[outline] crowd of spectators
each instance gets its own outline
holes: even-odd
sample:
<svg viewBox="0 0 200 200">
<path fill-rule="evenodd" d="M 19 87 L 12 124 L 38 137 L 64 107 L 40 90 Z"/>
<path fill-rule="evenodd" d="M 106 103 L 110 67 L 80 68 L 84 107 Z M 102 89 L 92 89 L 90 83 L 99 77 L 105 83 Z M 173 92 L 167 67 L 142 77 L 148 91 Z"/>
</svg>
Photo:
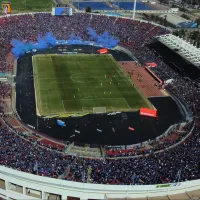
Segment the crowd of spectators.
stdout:
<svg viewBox="0 0 200 200">
<path fill-rule="evenodd" d="M 194 124 L 192 120 L 187 123 L 183 125 L 185 126 L 180 126 L 180 124 L 177 124 L 172 127 L 168 132 L 150 141 L 146 141 L 143 143 L 130 145 L 116 146 L 107 146 L 105 147 L 106 151 L 106 156 L 109 157 L 124 157 L 129 156 L 127 157 L 135 156 L 139 156 L 155 152 L 162 151 L 168 148 L 172 148 L 175 145 L 180 142 L 182 142 L 189 137 L 192 128 Z"/>
<path fill-rule="evenodd" d="M 158 153 L 151 152 L 148 156 L 144 155 L 139 157 L 129 158 L 130 157 L 115 159 L 92 159 L 69 156 L 64 155 L 53 150 L 41 147 L 23 139 L 21 136 L 16 134 L 1 122 L 0 129 L 0 164 L 19 170 L 30 173 L 57 178 L 60 175 L 65 174 L 64 179 L 72 181 L 86 182 L 88 169 L 91 168 L 90 183 L 111 184 L 154 184 L 170 182 L 192 180 L 200 178 L 200 122 L 198 117 L 200 108 L 200 89 L 195 86 L 192 80 L 185 79 L 175 72 L 151 51 L 146 45 L 154 40 L 153 36 L 169 33 L 166 29 L 147 23 L 118 18 L 86 14 L 75 14 L 70 17 L 57 17 L 40 13 L 41 14 L 14 16 L 6 18 L 5 23 L 0 23 L 0 36 L 4 50 L 0 51 L 0 71 L 5 71 L 6 55 L 8 53 L 7 49 L 10 48 L 9 44 L 12 39 L 27 40 L 35 40 L 38 34 L 44 34 L 51 31 L 57 39 L 67 39 L 71 33 L 79 36 L 84 40 L 89 40 L 87 33 L 87 25 L 92 26 L 99 34 L 106 30 L 111 34 L 119 39 L 121 45 L 132 51 L 135 56 L 141 63 L 148 62 L 156 62 L 158 66 L 153 69 L 155 74 L 163 80 L 173 78 L 174 81 L 166 86 L 182 101 L 186 104 L 188 108 L 193 114 L 195 121 L 195 128 L 190 138 L 174 148 Z"/>
<path fill-rule="evenodd" d="M 3 116 L 4 114 L 4 110 L 5 102 L 7 98 L 11 98 L 11 88 L 10 84 L 1 83 L 0 81 L 0 112 Z"/>
</svg>

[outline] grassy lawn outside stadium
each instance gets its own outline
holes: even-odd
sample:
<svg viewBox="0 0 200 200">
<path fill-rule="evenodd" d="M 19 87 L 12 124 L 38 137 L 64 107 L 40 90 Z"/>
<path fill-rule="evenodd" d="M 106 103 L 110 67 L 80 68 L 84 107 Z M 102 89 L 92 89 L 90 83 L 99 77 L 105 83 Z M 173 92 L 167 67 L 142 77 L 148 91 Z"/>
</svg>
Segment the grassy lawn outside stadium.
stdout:
<svg viewBox="0 0 200 200">
<path fill-rule="evenodd" d="M 11 2 L 11 7 L 12 13 L 20 12 L 20 13 L 24 11 L 51 11 L 53 5 L 54 6 L 55 6 L 55 2 L 54 4 L 51 0 L 9 0 L 10 4 Z M 2 0 L 1 3 L 3 2 Z"/>
<path fill-rule="evenodd" d="M 125 75 L 122 70 L 111 55 L 80 54 L 68 55 L 36 55 L 32 57 L 33 65 L 34 82 L 36 101 L 37 115 L 41 116 L 60 115 L 72 113 L 93 113 L 93 111 L 102 112 L 106 110 L 106 112 L 119 111 L 133 111 L 137 110 L 141 107 L 151 107 L 151 105 L 147 99 L 142 96 L 132 83 Z"/>
</svg>

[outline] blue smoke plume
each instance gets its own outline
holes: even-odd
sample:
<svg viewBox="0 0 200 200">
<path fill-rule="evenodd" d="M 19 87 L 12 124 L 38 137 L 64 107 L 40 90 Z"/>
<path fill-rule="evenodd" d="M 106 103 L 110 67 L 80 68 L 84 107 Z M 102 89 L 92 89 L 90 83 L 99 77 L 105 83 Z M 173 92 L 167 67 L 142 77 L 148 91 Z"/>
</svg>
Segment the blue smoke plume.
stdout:
<svg viewBox="0 0 200 200">
<path fill-rule="evenodd" d="M 113 36 L 109 35 L 110 34 L 106 31 L 99 35 L 97 34 L 95 30 L 90 27 L 88 27 L 87 30 L 88 31 L 88 35 L 90 39 L 91 40 L 97 43 L 98 44 L 100 44 L 104 46 L 102 47 L 112 48 L 116 46 L 118 44 L 119 40 L 114 38 Z"/>
<path fill-rule="evenodd" d="M 98 39 L 98 35 L 95 30 L 90 27 L 87 28 L 88 34 L 88 35 L 90 38 L 90 40 L 94 40 L 94 41 Z"/>
<path fill-rule="evenodd" d="M 71 34 L 70 35 L 67 41 L 68 45 L 77 44 L 82 44 L 83 43 L 80 37 L 75 35 L 73 33 Z"/>
<path fill-rule="evenodd" d="M 119 40 L 114 38 L 113 36 L 109 35 L 110 34 L 106 31 L 101 34 L 97 34 L 97 32 L 93 29 L 90 27 L 87 28 L 87 33 L 89 37 L 90 41 L 93 41 L 95 45 L 100 45 L 107 48 L 112 48 L 116 46 L 118 44 Z M 80 37 L 79 36 L 75 36 L 72 32 L 69 37 L 67 41 L 68 43 L 68 45 L 77 44 L 89 44 L 85 41 L 82 41 Z"/>
<path fill-rule="evenodd" d="M 12 47 L 13 45 L 12 52 L 15 58 L 19 58 L 18 57 L 23 55 L 28 51 L 32 51 L 33 49 L 37 49 L 36 50 L 48 48 L 50 46 L 55 46 L 56 42 L 56 38 L 51 34 L 53 33 L 46 33 L 44 36 L 38 35 L 37 39 L 37 43 L 29 42 L 24 42 L 14 39 L 11 42 Z"/>
<path fill-rule="evenodd" d="M 55 46 L 56 44 L 56 38 L 51 34 L 53 33 L 46 33 L 44 37 L 44 39 L 47 43 L 48 44 L 52 46 Z"/>
<path fill-rule="evenodd" d="M 27 52 L 31 51 L 35 49 L 37 50 L 49 48 L 51 46 L 55 46 L 56 44 L 56 38 L 51 34 L 53 33 L 47 33 L 43 36 L 39 35 L 37 37 L 37 41 L 36 43 L 29 41 L 31 42 L 24 42 L 14 39 L 11 42 L 12 47 L 13 45 L 12 52 L 15 58 L 19 58 L 18 57 L 23 55 Z M 84 41 L 78 36 L 72 33 L 69 37 L 67 41 L 67 45 L 78 44 L 90 44 L 90 42 L 91 41 L 93 41 L 94 45 L 106 47 L 104 48 L 112 48 L 116 46 L 118 44 L 119 40 L 110 35 L 108 35 L 110 34 L 106 31 L 101 34 L 97 34 L 95 30 L 90 27 L 88 27 L 87 30 L 88 35 L 90 39 L 91 40 L 89 41 Z"/>
</svg>

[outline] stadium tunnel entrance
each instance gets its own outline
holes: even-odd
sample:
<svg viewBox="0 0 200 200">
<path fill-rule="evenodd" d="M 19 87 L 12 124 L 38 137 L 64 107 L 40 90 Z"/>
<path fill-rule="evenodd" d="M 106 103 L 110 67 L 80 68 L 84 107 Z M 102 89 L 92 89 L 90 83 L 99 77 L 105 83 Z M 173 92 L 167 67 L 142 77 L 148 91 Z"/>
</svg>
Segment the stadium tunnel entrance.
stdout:
<svg viewBox="0 0 200 200">
<path fill-rule="evenodd" d="M 66 125 L 64 128 L 57 125 L 56 118 L 51 119 L 47 118 L 46 119 L 36 116 L 35 93 L 34 89 L 32 63 L 32 54 L 28 53 L 18 59 L 17 67 L 16 86 L 16 108 L 19 115 L 24 123 L 35 127 L 37 131 L 57 139 L 64 141 L 75 142 L 75 144 L 79 144 L 102 145 L 124 145 L 140 143 L 157 137 L 166 131 L 170 125 L 180 122 L 183 118 L 180 113 L 178 107 L 171 97 L 163 97 L 149 98 L 149 100 L 158 111 L 158 119 L 140 116 L 138 111 L 136 112 L 125 112 L 114 115 L 100 114 L 91 114 L 78 118 L 71 117 L 62 119 Z M 46 50 L 42 50 L 36 53 L 39 54 L 49 54 L 56 53 L 54 54 L 63 53 L 61 54 L 70 53 L 96 53 L 99 48 L 91 46 L 75 45 L 71 46 L 59 46 Z M 118 61 L 133 61 L 130 57 L 124 53 L 117 51 L 109 50 L 109 53 Z M 134 131 L 127 130 L 129 126 L 134 127 Z M 76 130 L 80 131 L 80 134 L 76 134 L 74 138 L 73 136 Z M 98 133 L 97 129 L 103 130 Z"/>
</svg>

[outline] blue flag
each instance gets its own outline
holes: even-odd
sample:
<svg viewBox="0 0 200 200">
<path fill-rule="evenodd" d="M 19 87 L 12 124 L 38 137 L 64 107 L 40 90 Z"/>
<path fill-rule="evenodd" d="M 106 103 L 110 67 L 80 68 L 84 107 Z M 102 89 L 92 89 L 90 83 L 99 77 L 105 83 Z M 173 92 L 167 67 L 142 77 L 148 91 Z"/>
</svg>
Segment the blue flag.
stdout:
<svg viewBox="0 0 200 200">
<path fill-rule="evenodd" d="M 63 126 L 61 127 L 66 126 L 64 121 L 60 120 L 57 120 L 57 125 L 61 126 Z"/>
</svg>

